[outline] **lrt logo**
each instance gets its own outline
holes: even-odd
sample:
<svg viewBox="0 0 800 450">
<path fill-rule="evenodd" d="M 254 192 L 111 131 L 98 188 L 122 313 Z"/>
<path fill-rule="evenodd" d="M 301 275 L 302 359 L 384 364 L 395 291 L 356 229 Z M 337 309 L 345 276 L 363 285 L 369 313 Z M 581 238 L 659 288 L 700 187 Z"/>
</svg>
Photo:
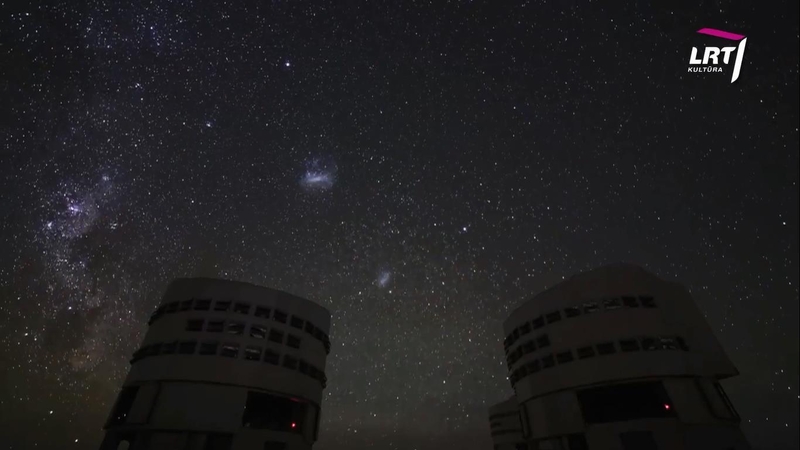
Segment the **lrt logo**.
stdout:
<svg viewBox="0 0 800 450">
<path fill-rule="evenodd" d="M 688 72 L 723 72 L 720 64 L 727 66 L 731 60 L 731 56 L 735 51 L 735 60 L 732 73 L 731 83 L 735 82 L 739 77 L 747 40 L 746 36 L 710 28 L 702 28 L 696 32 L 702 34 L 739 42 L 738 47 L 725 47 L 721 48 L 717 47 L 706 46 L 703 51 L 702 60 L 699 57 L 699 52 L 697 47 L 692 48 L 689 64 Z"/>
</svg>

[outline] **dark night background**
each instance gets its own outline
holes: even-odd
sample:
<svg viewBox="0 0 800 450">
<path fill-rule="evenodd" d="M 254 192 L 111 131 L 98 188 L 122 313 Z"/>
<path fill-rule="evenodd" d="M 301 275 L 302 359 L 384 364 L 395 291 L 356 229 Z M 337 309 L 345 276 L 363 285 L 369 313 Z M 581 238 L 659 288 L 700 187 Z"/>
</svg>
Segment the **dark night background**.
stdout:
<svg viewBox="0 0 800 450">
<path fill-rule="evenodd" d="M 193 1 L 68 1 L 36 4 L 3 2 L 0 26 L 2 172 L 0 184 L 0 447 L 18 449 L 96 449 L 109 408 L 167 281 L 178 276 L 218 276 L 275 287 L 316 300 L 332 310 L 334 324 L 319 449 L 490 449 L 487 407 L 511 393 L 503 355 L 501 322 L 520 301 L 576 272 L 616 261 L 630 262 L 687 285 L 742 375 L 724 384 L 743 418 L 743 429 L 756 449 L 798 448 L 798 2 L 668 1 L 413 2 Z M 694 32 L 706 26 L 749 36 L 741 77 L 732 85 L 729 74 L 686 73 L 691 47 L 721 42 Z"/>
</svg>

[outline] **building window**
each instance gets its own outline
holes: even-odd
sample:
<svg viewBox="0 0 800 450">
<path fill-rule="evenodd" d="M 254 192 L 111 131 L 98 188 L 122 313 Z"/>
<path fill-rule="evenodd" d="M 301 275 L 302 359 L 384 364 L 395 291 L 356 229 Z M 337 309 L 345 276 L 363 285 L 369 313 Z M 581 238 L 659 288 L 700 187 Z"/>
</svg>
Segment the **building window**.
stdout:
<svg viewBox="0 0 800 450">
<path fill-rule="evenodd" d="M 189 319 L 191 320 L 187 320 L 186 327 L 186 331 L 198 332 L 202 330 L 204 322 L 204 320 L 202 319 Z"/>
<path fill-rule="evenodd" d="M 229 322 L 227 325 L 227 330 L 225 331 L 229 334 L 234 335 L 240 335 L 244 334 L 245 324 L 241 322 Z"/>
<path fill-rule="evenodd" d="M 667 350 L 677 350 L 679 347 L 676 338 L 672 337 L 659 337 L 657 340 L 657 345 L 660 349 Z"/>
<path fill-rule="evenodd" d="M 564 364 L 573 361 L 573 354 L 569 351 L 564 351 L 566 352 L 561 352 L 557 354 L 556 355 L 556 359 L 559 365 L 560 364 Z"/>
<path fill-rule="evenodd" d="M 531 321 L 534 330 L 541 328 L 545 325 L 544 318 L 543 316 L 539 316 Z"/>
<path fill-rule="evenodd" d="M 187 300 L 183 301 L 180 304 L 180 311 L 186 311 L 190 310 L 193 302 L 192 299 Z"/>
<path fill-rule="evenodd" d="M 512 334 L 512 342 L 516 342 L 519 338 L 519 328 L 515 328 Z"/>
<path fill-rule="evenodd" d="M 553 311 L 555 312 L 548 313 L 546 316 L 546 320 L 548 324 L 552 324 L 553 323 L 561 320 L 561 315 L 560 311 Z"/>
<path fill-rule="evenodd" d="M 302 318 L 292 315 L 290 321 L 290 326 L 301 330 L 303 329 L 304 321 Z"/>
<path fill-rule="evenodd" d="M 682 337 L 676 337 L 676 340 L 680 349 L 684 351 L 688 351 L 690 349 L 689 348 L 685 341 Z"/>
<path fill-rule="evenodd" d="M 298 361 L 297 358 L 294 357 L 290 355 L 284 355 L 283 360 L 283 367 L 290 369 L 296 370 Z"/>
<path fill-rule="evenodd" d="M 309 364 L 305 361 L 301 359 L 299 361 L 298 367 L 298 371 L 302 373 L 303 374 L 308 375 L 309 373 Z"/>
<path fill-rule="evenodd" d="M 603 300 L 604 309 L 607 311 L 611 311 L 616 310 L 622 308 L 622 304 L 619 298 L 609 298 Z"/>
<path fill-rule="evenodd" d="M 279 365 L 280 356 L 279 354 L 267 348 L 264 352 L 264 362 L 275 365 Z"/>
<path fill-rule="evenodd" d="M 292 433 L 302 433 L 304 426 L 304 421 L 307 415 L 308 403 L 265 393 L 249 391 L 242 419 L 242 425 L 247 428 L 261 429 Z"/>
<path fill-rule="evenodd" d="M 640 296 L 639 299 L 640 301 L 642 306 L 646 308 L 655 308 L 656 306 L 654 299 L 652 296 Z"/>
<path fill-rule="evenodd" d="M 541 365 L 542 369 L 552 368 L 555 364 L 555 360 L 553 354 L 545 356 L 541 359 Z"/>
<path fill-rule="evenodd" d="M 306 321 L 304 331 L 305 329 L 305 332 L 312 335 L 313 336 L 315 328 L 315 326 L 310 322 Z"/>
<path fill-rule="evenodd" d="M 564 309 L 565 317 L 570 318 L 578 316 L 582 313 L 579 307 L 569 307 Z"/>
<path fill-rule="evenodd" d="M 671 417 L 675 415 L 674 408 L 661 382 L 646 382 L 644 383 L 629 383 L 585 389 L 577 392 L 577 397 L 585 420 L 588 424 L 618 422 L 641 419 Z"/>
<path fill-rule="evenodd" d="M 230 301 L 217 301 L 214 306 L 214 311 L 221 312 L 228 311 L 230 307 L 232 302 Z"/>
<path fill-rule="evenodd" d="M 255 317 L 257 317 L 265 319 L 270 319 L 271 309 L 266 307 L 256 306 L 254 314 Z"/>
<path fill-rule="evenodd" d="M 640 350 L 639 343 L 636 339 L 624 339 L 619 341 L 620 343 L 620 347 L 621 351 L 626 352 L 632 352 Z"/>
<path fill-rule="evenodd" d="M 261 361 L 261 347 L 255 347 L 251 345 L 244 348 L 244 359 L 251 361 Z"/>
<path fill-rule="evenodd" d="M 275 309 L 273 319 L 278 322 L 280 323 L 284 323 L 284 325 L 287 321 L 288 316 L 285 312 Z"/>
<path fill-rule="evenodd" d="M 206 435 L 205 444 L 202 450 L 231 450 L 233 442 L 233 435 L 225 433 L 210 433 Z"/>
<path fill-rule="evenodd" d="M 219 342 L 203 342 L 200 344 L 199 353 L 201 355 L 216 355 Z"/>
<path fill-rule="evenodd" d="M 251 305 L 247 303 L 238 303 L 238 302 L 234 304 L 233 308 L 233 312 L 247 315 L 250 313 Z"/>
<path fill-rule="evenodd" d="M 209 321 L 206 326 L 206 331 L 209 332 L 222 332 L 224 328 L 224 321 L 220 320 L 216 320 L 214 321 Z"/>
<path fill-rule="evenodd" d="M 210 308 L 211 304 L 211 300 L 209 299 L 197 299 L 194 304 L 194 310 L 203 311 L 208 311 Z"/>
<path fill-rule="evenodd" d="M 624 306 L 628 308 L 635 308 L 639 306 L 638 301 L 637 303 L 637 298 L 632 296 L 622 296 L 621 299 Z"/>
<path fill-rule="evenodd" d="M 615 347 L 613 342 L 608 342 L 604 343 L 596 344 L 597 352 L 600 355 L 607 355 L 615 353 L 616 351 Z"/>
<path fill-rule="evenodd" d="M 526 335 L 530 333 L 532 328 L 531 329 L 531 324 L 528 322 L 526 322 L 526 323 L 520 326 L 520 334 L 522 335 Z"/>
<path fill-rule="evenodd" d="M 165 313 L 174 313 L 178 311 L 179 306 L 179 302 L 172 302 L 168 304 L 167 304 L 165 308 Z"/>
<path fill-rule="evenodd" d="M 239 348 L 240 348 L 239 344 L 229 343 L 225 343 L 227 344 L 223 344 L 220 353 L 221 356 L 234 358 L 238 358 Z"/>
<path fill-rule="evenodd" d="M 184 341 L 179 343 L 178 350 L 178 354 L 194 354 L 196 349 L 197 343 L 196 341 Z"/>
<path fill-rule="evenodd" d="M 177 350 L 178 342 L 176 341 L 172 341 L 174 342 L 165 343 L 162 345 L 161 354 L 174 354 Z"/>
<path fill-rule="evenodd" d="M 250 337 L 257 339 L 265 339 L 266 337 L 267 332 L 267 328 L 257 325 L 251 325 L 250 330 Z"/>
<path fill-rule="evenodd" d="M 539 360 L 535 360 L 526 364 L 528 372 L 532 374 L 537 372 L 541 370 Z"/>
<path fill-rule="evenodd" d="M 274 329 L 270 331 L 269 336 L 269 341 L 281 344 L 283 341 L 283 332 Z"/>
<path fill-rule="evenodd" d="M 524 354 L 527 354 L 532 353 L 536 350 L 536 346 L 535 341 L 531 340 L 526 342 L 523 345 L 524 350 Z"/>
<path fill-rule="evenodd" d="M 292 348 L 299 349 L 301 341 L 300 338 L 291 334 L 287 335 L 286 345 Z"/>
<path fill-rule="evenodd" d="M 550 341 L 548 335 L 546 334 L 542 334 L 544 335 L 540 335 L 537 339 L 537 344 L 538 348 L 542 348 L 547 347 L 550 345 Z"/>
<path fill-rule="evenodd" d="M 587 347 L 581 347 L 577 349 L 577 354 L 579 359 L 584 359 L 589 358 L 595 356 L 595 352 L 593 347 L 589 346 L 585 346 Z"/>
<path fill-rule="evenodd" d="M 583 310 L 584 314 L 589 314 L 597 312 L 599 309 L 598 303 L 594 302 L 588 302 L 583 304 Z"/>
</svg>

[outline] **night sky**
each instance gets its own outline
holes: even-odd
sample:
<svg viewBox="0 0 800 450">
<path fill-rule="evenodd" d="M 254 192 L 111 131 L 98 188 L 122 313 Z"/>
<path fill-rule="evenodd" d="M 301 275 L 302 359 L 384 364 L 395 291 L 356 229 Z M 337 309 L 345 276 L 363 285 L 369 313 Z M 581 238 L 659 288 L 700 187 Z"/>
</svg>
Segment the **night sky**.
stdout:
<svg viewBox="0 0 800 450">
<path fill-rule="evenodd" d="M 2 166 L 0 180 L 0 448 L 96 449 L 107 414 L 146 328 L 146 321 L 171 278 L 187 276 L 223 277 L 273 287 L 315 300 L 331 310 L 333 323 L 319 450 L 491 448 L 486 407 L 511 395 L 503 352 L 501 322 L 525 299 L 577 272 L 623 260 L 687 285 L 742 375 L 723 384 L 743 418 L 743 430 L 757 449 L 798 448 L 798 418 L 798 2 L 664 1 L 394 2 L 212 1 L 114 2 L 2 3 L 0 59 Z M 749 37 L 740 79 L 731 85 L 729 73 L 686 73 L 691 47 L 727 44 L 695 32 L 702 27 L 717 28 Z"/>
</svg>

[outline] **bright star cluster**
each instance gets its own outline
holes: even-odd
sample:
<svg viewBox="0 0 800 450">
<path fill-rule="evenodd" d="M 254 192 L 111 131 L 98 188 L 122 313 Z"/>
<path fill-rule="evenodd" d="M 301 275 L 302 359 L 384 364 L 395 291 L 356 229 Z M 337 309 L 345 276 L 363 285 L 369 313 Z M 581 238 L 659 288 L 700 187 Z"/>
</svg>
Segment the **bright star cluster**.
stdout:
<svg viewBox="0 0 800 450">
<path fill-rule="evenodd" d="M 618 261 L 633 263 L 687 286 L 742 375 L 722 382 L 742 418 L 743 429 L 756 449 L 798 448 L 798 392 L 798 44 L 797 1 L 765 7 L 745 2 L 438 2 L 236 1 L 177 0 L 134 3 L 97 1 L 8 3 L 2 26 L 3 157 L 0 180 L 0 376 L 6 383 L 0 397 L 0 442 L 11 449 L 97 449 L 108 413 L 165 286 L 176 276 L 212 276 L 252 282 L 292 292 L 324 304 L 334 315 L 318 450 L 491 448 L 487 407 L 510 395 L 500 324 L 521 301 L 579 271 Z M 749 36 L 740 80 L 685 72 L 689 54 L 699 27 L 713 27 Z"/>
</svg>

